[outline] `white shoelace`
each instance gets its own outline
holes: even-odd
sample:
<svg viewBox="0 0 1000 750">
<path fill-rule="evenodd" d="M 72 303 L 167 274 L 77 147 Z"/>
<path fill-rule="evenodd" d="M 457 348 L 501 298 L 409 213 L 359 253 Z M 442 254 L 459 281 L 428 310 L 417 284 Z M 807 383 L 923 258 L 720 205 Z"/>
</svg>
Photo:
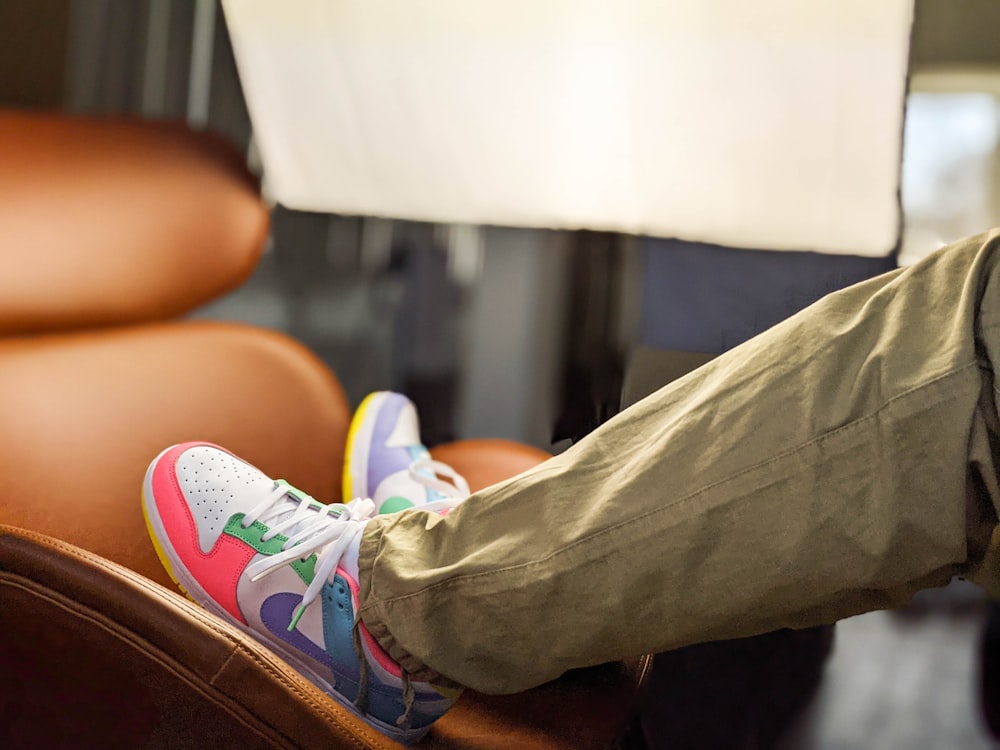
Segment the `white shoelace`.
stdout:
<svg viewBox="0 0 1000 750">
<path fill-rule="evenodd" d="M 455 507 L 471 494 L 467 481 L 450 466 L 444 463 L 430 459 L 422 459 L 413 462 L 409 468 L 410 477 L 427 488 L 433 490 L 442 495 L 443 499 L 425 504 L 417 507 L 427 510 L 438 511 Z M 450 482 L 440 479 L 438 475 L 447 477 Z"/>
<path fill-rule="evenodd" d="M 288 630 L 293 631 L 305 610 L 318 596 L 326 582 L 333 577 L 343 553 L 363 531 L 365 521 L 374 516 L 375 506 L 371 499 L 357 497 L 346 504 L 337 503 L 325 505 L 284 482 L 276 482 L 274 490 L 243 517 L 241 524 L 245 529 L 259 520 L 270 528 L 261 538 L 265 543 L 280 533 L 287 537 L 279 553 L 263 557 L 246 568 L 246 573 L 254 582 L 297 559 L 304 560 L 312 554 L 317 553 L 314 575 L 292 617 Z M 418 507 L 422 509 L 437 512 L 455 507 L 471 494 L 466 480 L 447 464 L 427 459 L 414 461 L 409 468 L 410 476 L 420 484 L 439 493 L 442 499 Z M 452 482 L 441 480 L 438 475 L 448 477 Z"/>
<path fill-rule="evenodd" d="M 248 566 L 246 572 L 251 581 L 256 581 L 281 567 L 298 559 L 304 560 L 315 552 L 317 556 L 313 579 L 306 589 L 301 602 L 294 611 L 288 630 L 293 630 L 307 607 L 316 599 L 328 579 L 332 578 L 343 553 L 363 531 L 365 521 L 374 514 L 375 506 L 370 499 L 355 499 L 346 504 L 337 503 L 325 505 L 285 483 L 277 483 L 272 493 L 246 514 L 241 523 L 244 529 L 259 520 L 270 527 L 261 539 L 266 542 L 279 533 L 287 537 L 279 553 L 264 557 Z M 272 526 L 267 522 L 279 519 Z"/>
</svg>

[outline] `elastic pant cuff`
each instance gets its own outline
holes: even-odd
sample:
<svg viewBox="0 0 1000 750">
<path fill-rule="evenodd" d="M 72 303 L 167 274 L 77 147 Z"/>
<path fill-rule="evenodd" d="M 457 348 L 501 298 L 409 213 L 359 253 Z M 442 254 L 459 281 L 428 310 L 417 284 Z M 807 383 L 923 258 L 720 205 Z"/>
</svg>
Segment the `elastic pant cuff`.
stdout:
<svg viewBox="0 0 1000 750">
<path fill-rule="evenodd" d="M 368 522 L 359 545 L 358 567 L 359 571 L 359 615 L 364 626 L 386 652 L 413 681 L 426 682 L 438 687 L 451 690 L 464 687 L 435 670 L 411 654 L 394 638 L 389 629 L 379 616 L 382 607 L 374 601 L 372 580 L 376 561 L 380 547 L 383 527 L 378 517 Z"/>
</svg>

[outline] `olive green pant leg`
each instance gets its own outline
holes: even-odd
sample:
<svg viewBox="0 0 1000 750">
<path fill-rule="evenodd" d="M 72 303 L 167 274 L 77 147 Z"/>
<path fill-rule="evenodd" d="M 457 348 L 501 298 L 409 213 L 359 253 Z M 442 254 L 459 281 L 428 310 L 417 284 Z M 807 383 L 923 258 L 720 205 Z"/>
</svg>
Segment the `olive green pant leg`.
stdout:
<svg viewBox="0 0 1000 750">
<path fill-rule="evenodd" d="M 541 683 L 573 668 L 709 640 L 747 636 L 784 627 L 804 627 L 906 602 L 918 589 L 979 572 L 994 528 L 999 491 L 994 460 L 997 418 L 991 370 L 1000 356 L 1000 234 L 989 234 L 954 244 L 912 267 L 887 274 L 830 295 L 802 312 L 630 407 L 565 453 L 516 478 L 481 491 L 445 517 L 411 511 L 374 520 L 365 530 L 360 549 L 361 619 L 405 670 L 424 679 L 446 678 L 483 692 L 515 692 Z"/>
</svg>

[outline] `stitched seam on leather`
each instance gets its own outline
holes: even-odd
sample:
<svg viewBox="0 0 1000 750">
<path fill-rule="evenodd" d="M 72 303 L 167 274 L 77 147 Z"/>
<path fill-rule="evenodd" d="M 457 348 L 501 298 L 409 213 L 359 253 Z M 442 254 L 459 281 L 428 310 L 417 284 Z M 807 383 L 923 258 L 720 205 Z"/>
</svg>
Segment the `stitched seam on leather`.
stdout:
<svg viewBox="0 0 1000 750">
<path fill-rule="evenodd" d="M 374 729 L 369 731 L 367 725 L 363 725 L 358 733 L 359 736 L 347 736 L 343 738 L 362 750 L 392 750 L 391 746 L 383 744 L 385 739 L 383 735 L 374 733 Z M 336 716 L 325 707 L 310 700 L 293 685 L 288 685 L 304 703 L 311 706 L 334 722 L 339 732 L 352 731 L 340 726 L 341 718 Z M 243 644 L 237 644 L 236 648 L 255 661 L 264 669 L 277 677 L 282 676 L 274 668 L 273 664 L 266 662 L 261 662 L 254 653 Z M 361 744 L 362 741 L 368 744 Z"/>
<path fill-rule="evenodd" d="M 192 679 L 193 670 L 180 664 L 177 660 L 170 657 L 161 649 L 142 638 L 128 627 L 109 625 L 109 618 L 50 589 L 29 579 L 5 571 L 0 574 L 0 586 L 6 585 L 17 588 L 33 596 L 40 598 L 78 618 L 86 620 L 116 639 L 141 652 L 225 712 L 251 732 L 270 741 L 281 738 L 273 737 L 253 726 L 228 705 L 236 701 L 216 691 L 206 691 L 203 687 L 206 683 L 202 678 Z M 295 747 L 282 732 L 256 716 L 259 723 L 285 738 L 287 747 Z M 244 713 L 250 713 L 249 708 L 243 708 Z M 226 662 L 232 657 L 232 651 Z"/>
<path fill-rule="evenodd" d="M 176 661 L 154 646 L 125 626 L 120 630 L 108 627 L 104 622 L 107 618 L 82 604 L 75 608 L 67 606 L 61 599 L 76 603 L 59 593 L 16 574 L 2 571 L 0 575 L 0 585 L 12 585 L 39 596 L 68 611 L 91 621 L 118 639 L 135 645 L 142 644 L 142 650 L 180 679 L 189 684 L 215 703 L 214 695 L 242 706 L 236 700 L 220 692 L 211 695 L 198 687 L 205 682 L 200 679 L 194 683 L 172 666 Z M 305 704 L 313 708 L 332 722 L 339 735 L 347 730 L 339 725 L 340 719 L 325 707 L 311 700 L 294 685 L 288 682 L 283 674 L 267 661 L 261 660 L 257 654 L 243 643 L 235 643 L 223 665 L 230 663 L 237 650 L 247 656 L 291 690 Z M 373 747 L 383 750 L 392 750 L 377 740 L 372 740 L 372 744 L 360 744 L 356 736 L 340 736 L 356 747 L 368 750 Z M 261 723 L 287 739 L 287 735 L 260 717 L 248 707 L 243 707 L 244 711 L 253 715 Z M 245 726 L 246 722 L 227 708 L 227 712 Z M 247 726 L 252 731 L 261 734 L 260 730 Z M 220 673 L 221 669 L 213 677 L 213 683 Z M 289 748 L 298 744 L 290 741 Z M 24 581 L 35 585 L 31 586 L 25 585 Z M 126 639 L 125 633 L 132 637 Z"/>
<path fill-rule="evenodd" d="M 154 595 L 170 606 L 181 606 L 209 629 L 228 640 L 234 648 L 239 649 L 296 695 L 299 699 L 329 720 L 344 739 L 365 750 L 373 747 L 379 750 L 392 750 L 390 746 L 381 743 L 382 734 L 375 738 L 366 733 L 367 725 L 360 726 L 356 729 L 342 726 L 343 718 L 335 715 L 329 709 L 308 697 L 304 691 L 258 652 L 249 648 L 242 640 L 244 636 L 227 623 L 209 613 L 188 600 L 131 570 L 113 563 L 99 556 L 54 538 L 31 531 L 18 529 L 17 536 L 31 539 L 45 547 L 52 548 L 101 568 L 112 575 L 120 576 L 143 588 L 146 593 Z M 368 745 L 358 744 L 358 734 Z M 267 648 L 255 641 L 250 641 L 262 649 Z M 361 720 L 352 718 L 360 724 Z"/>
<path fill-rule="evenodd" d="M 373 737 L 363 733 L 363 737 L 359 739 L 355 736 L 343 736 L 346 729 L 340 726 L 341 719 L 328 710 L 328 708 L 308 698 L 305 693 L 299 691 L 294 685 L 286 684 L 296 695 L 302 703 L 309 706 L 329 720 L 333 725 L 342 739 L 363 750 L 370 750 L 374 747 L 379 749 L 390 750 L 388 746 L 379 743 L 380 735 Z M 241 653 L 281 682 L 286 682 L 283 678 L 283 674 L 267 661 L 260 660 L 255 652 L 242 643 L 237 643 L 233 651 L 222 666 L 212 678 L 213 684 L 235 657 L 237 652 Z M 364 741 L 364 745 L 360 740 Z"/>
<path fill-rule="evenodd" d="M 30 530 L 17 528 L 17 536 L 31 539 L 42 546 L 54 549 L 100 568 L 114 576 L 123 578 L 139 586 L 148 594 L 152 595 L 172 607 L 180 607 L 215 633 L 235 642 L 234 634 L 240 632 L 213 616 L 205 610 L 179 594 L 169 590 L 157 583 L 123 566 L 118 565 L 100 556 L 69 544 L 55 538 L 46 536 Z"/>
<path fill-rule="evenodd" d="M 220 676 L 233 661 L 235 653 L 237 649 L 235 646 L 234 648 L 223 661 L 219 667 L 211 676 L 207 681 L 210 684 L 214 686 Z"/>
</svg>

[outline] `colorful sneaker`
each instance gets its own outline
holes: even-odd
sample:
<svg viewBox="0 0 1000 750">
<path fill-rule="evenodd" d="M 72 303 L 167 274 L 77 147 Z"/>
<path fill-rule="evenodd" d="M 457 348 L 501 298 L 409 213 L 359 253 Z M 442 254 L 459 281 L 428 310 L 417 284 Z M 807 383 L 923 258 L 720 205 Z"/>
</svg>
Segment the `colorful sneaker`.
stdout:
<svg viewBox="0 0 1000 750">
<path fill-rule="evenodd" d="M 362 401 L 353 418 L 349 429 L 345 454 L 343 498 L 371 498 L 379 514 L 395 512 L 417 506 L 424 506 L 430 510 L 445 510 L 455 506 L 469 495 L 469 487 L 465 480 L 448 465 L 432 460 L 426 447 L 421 442 L 416 406 L 405 396 L 395 392 L 382 391 L 370 394 Z"/>
<path fill-rule="evenodd" d="M 326 506 L 284 482 L 276 481 L 221 448 L 207 443 L 185 443 L 166 449 L 150 465 L 143 485 L 143 507 L 152 541 L 168 573 L 193 600 L 266 644 L 325 692 L 386 736 L 406 744 L 416 743 L 454 702 L 426 683 L 409 682 L 360 622 L 357 652 L 353 632 L 358 604 L 358 548 L 363 530 L 375 509 L 370 499 Z M 407 684 L 416 691 L 411 701 L 403 698 Z"/>
</svg>

